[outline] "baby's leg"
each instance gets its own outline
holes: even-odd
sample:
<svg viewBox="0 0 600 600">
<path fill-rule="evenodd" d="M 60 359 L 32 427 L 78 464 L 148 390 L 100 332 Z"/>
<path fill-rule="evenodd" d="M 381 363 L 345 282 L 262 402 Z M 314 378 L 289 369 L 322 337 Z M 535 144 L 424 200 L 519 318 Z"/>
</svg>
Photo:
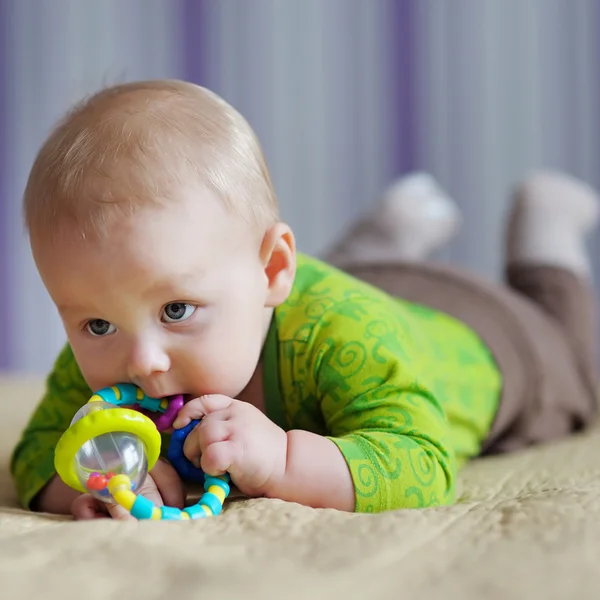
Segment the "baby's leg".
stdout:
<svg viewBox="0 0 600 600">
<path fill-rule="evenodd" d="M 597 223 L 600 212 L 598 198 L 592 189 L 577 180 L 561 174 L 540 173 L 532 176 L 518 187 L 507 230 L 507 280 L 511 287 L 531 299 L 558 323 L 572 347 L 586 385 L 595 388 L 597 384 L 597 355 L 596 302 L 591 283 L 591 266 L 586 247 L 587 238 Z"/>
<path fill-rule="evenodd" d="M 374 210 L 358 221 L 342 239 L 333 246 L 325 257 L 328 262 L 340 266 L 359 261 L 377 262 L 422 261 L 446 244 L 458 231 L 461 221 L 460 212 L 454 203 L 437 184 L 428 173 L 415 173 L 400 178 L 387 189 L 382 200 Z"/>
</svg>

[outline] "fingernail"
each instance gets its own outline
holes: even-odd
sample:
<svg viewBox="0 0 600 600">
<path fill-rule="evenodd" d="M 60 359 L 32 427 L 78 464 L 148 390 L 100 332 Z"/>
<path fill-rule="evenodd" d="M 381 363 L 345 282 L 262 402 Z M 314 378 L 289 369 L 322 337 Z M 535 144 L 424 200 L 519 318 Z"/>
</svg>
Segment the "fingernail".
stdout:
<svg viewBox="0 0 600 600">
<path fill-rule="evenodd" d="M 174 429 L 178 429 L 184 426 L 184 419 L 182 418 L 177 418 L 173 423 L 173 427 Z"/>
</svg>

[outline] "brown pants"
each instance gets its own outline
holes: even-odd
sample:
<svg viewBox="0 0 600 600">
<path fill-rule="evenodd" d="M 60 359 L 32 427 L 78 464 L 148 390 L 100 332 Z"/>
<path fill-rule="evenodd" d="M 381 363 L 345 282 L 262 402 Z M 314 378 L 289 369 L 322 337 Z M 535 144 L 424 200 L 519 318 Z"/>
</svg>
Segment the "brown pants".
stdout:
<svg viewBox="0 0 600 600">
<path fill-rule="evenodd" d="M 498 285 L 444 265 L 399 262 L 386 264 L 355 264 L 344 266 L 344 270 L 394 295 L 444 312 L 466 323 L 477 332 L 490 349 L 504 378 L 501 401 L 493 426 L 483 448 L 484 453 L 505 452 L 564 436 L 583 428 L 595 418 L 597 407 L 597 368 L 595 299 L 589 284 L 570 271 L 558 267 L 514 265 L 507 269 L 507 286 Z"/>
</svg>

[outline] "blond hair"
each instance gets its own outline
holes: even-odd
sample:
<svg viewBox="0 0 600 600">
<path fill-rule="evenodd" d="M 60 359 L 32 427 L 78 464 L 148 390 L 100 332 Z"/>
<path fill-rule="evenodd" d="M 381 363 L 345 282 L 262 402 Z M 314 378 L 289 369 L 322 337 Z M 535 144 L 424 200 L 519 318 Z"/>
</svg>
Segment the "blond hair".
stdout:
<svg viewBox="0 0 600 600">
<path fill-rule="evenodd" d="M 158 80 L 124 84 L 103 90 L 76 106 L 59 123 L 42 146 L 32 167 L 24 195 L 25 224 L 30 234 L 47 234 L 67 229 L 82 237 L 104 236 L 116 218 L 131 214 L 148 203 L 162 205 L 171 200 L 178 187 L 200 181 L 216 192 L 228 208 L 263 232 L 278 219 L 277 201 L 260 145 L 250 125 L 237 111 L 216 94 L 202 87 L 176 80 Z"/>
</svg>

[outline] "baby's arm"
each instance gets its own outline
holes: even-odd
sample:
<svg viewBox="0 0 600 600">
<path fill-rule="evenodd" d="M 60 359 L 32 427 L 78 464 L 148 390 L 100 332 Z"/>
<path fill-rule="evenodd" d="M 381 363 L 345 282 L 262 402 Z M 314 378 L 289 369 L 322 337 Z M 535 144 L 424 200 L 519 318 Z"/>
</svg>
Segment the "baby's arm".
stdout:
<svg viewBox="0 0 600 600">
<path fill-rule="evenodd" d="M 27 508 L 55 513 L 68 514 L 73 501 L 79 494 L 67 486 L 56 476 L 54 466 L 54 449 L 63 432 L 68 428 L 76 411 L 89 400 L 91 393 L 77 365 L 70 346 L 66 346 L 60 354 L 48 379 L 44 396 L 31 417 L 12 455 L 11 470 L 20 503 Z"/>
<path fill-rule="evenodd" d="M 315 506 L 346 507 L 362 512 L 376 512 L 395 508 L 428 506 L 449 503 L 454 499 L 455 459 L 449 437 L 449 423 L 442 407 L 428 385 L 428 361 L 421 363 L 414 338 L 420 334 L 381 314 L 381 336 L 361 335 L 360 328 L 350 329 L 347 322 L 337 321 L 336 316 L 323 320 L 328 324 L 314 333 L 306 355 L 305 373 L 312 375 L 302 393 L 303 399 L 317 398 L 328 435 L 324 437 L 298 430 L 288 431 L 287 467 L 285 476 L 270 495 Z"/>
<path fill-rule="evenodd" d="M 222 395 L 208 395 L 189 401 L 181 410 L 174 424 L 176 428 L 184 427 L 193 419 L 203 419 L 187 437 L 184 446 L 184 454 L 194 464 L 198 463 L 207 474 L 216 476 L 229 472 L 233 482 L 241 492 L 251 497 L 264 496 L 293 501 L 314 507 L 333 508 L 350 511 L 354 510 L 354 491 L 351 477 L 343 457 L 335 445 L 325 437 L 302 431 L 285 432 L 256 407 L 248 403 Z"/>
<path fill-rule="evenodd" d="M 267 491 L 267 497 L 277 498 L 317 508 L 331 508 L 351 512 L 355 510 L 356 502 L 353 480 L 344 457 L 335 444 L 326 437 L 302 430 L 292 430 L 287 433 L 287 453 L 285 470 L 283 476 L 275 482 L 274 486 Z"/>
<path fill-rule="evenodd" d="M 357 409 L 356 417 L 363 420 L 364 425 L 353 430 L 348 418 L 348 429 L 341 423 L 331 429 L 339 435 L 326 437 L 300 430 L 289 431 L 285 474 L 269 492 L 269 496 L 317 507 L 327 507 L 364 512 L 378 512 L 390 509 L 438 505 L 452 501 L 454 490 L 454 461 L 446 441 L 445 418 L 438 407 L 428 399 L 421 398 L 418 393 L 398 390 L 396 398 L 390 397 L 392 406 L 396 401 L 422 403 L 421 408 L 410 407 L 395 417 L 373 408 Z M 439 409 L 439 417 L 434 416 Z"/>
</svg>

